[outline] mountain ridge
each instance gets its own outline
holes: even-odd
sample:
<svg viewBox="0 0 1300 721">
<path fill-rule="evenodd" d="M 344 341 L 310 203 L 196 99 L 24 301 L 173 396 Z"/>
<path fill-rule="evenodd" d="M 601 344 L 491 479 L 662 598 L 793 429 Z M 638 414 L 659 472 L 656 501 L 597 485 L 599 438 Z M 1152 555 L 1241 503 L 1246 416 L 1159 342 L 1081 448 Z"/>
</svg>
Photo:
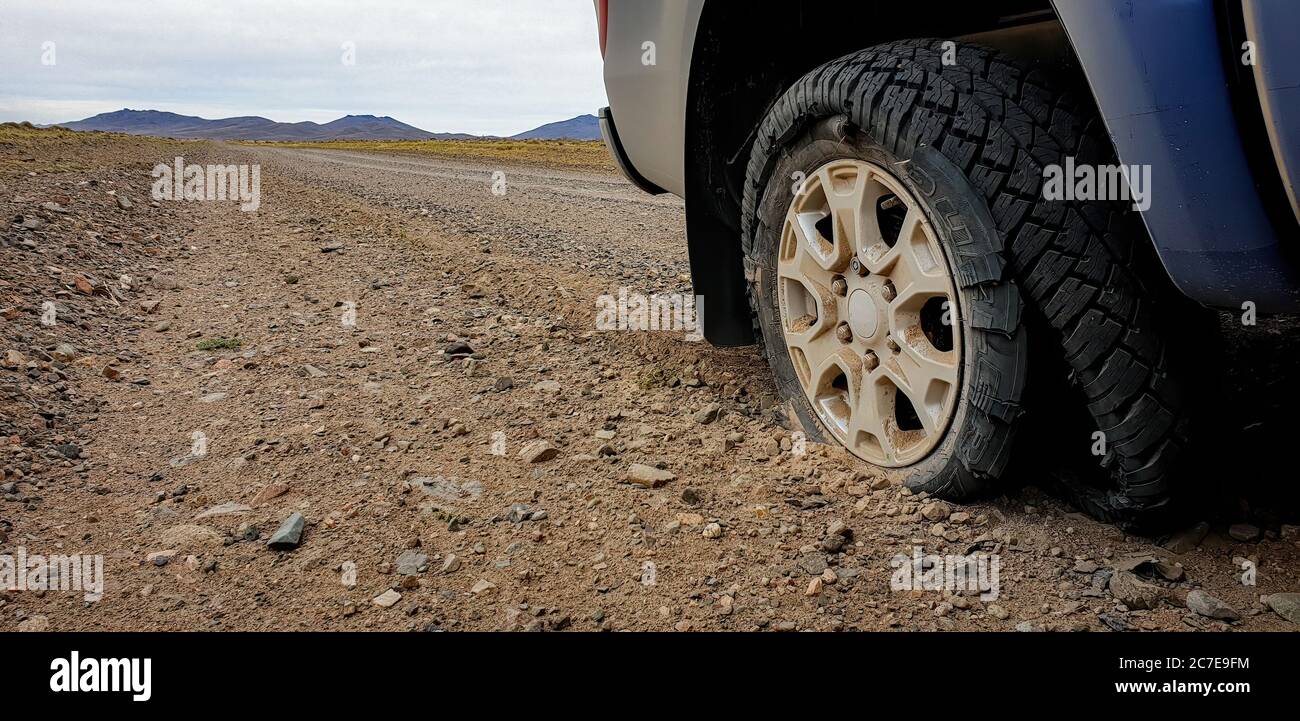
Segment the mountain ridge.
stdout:
<svg viewBox="0 0 1300 721">
<path fill-rule="evenodd" d="M 386 116 L 350 114 L 325 123 L 309 121 L 281 122 L 258 116 L 240 116 L 216 119 L 208 119 L 165 111 L 123 109 L 57 125 L 72 130 L 114 132 L 185 139 L 288 141 L 367 140 L 456 140 L 494 137 L 452 132 L 430 132 Z M 594 140 L 600 138 L 598 120 L 593 115 L 581 115 L 566 120 L 549 123 L 510 137 L 514 139 L 561 139 Z"/>
</svg>

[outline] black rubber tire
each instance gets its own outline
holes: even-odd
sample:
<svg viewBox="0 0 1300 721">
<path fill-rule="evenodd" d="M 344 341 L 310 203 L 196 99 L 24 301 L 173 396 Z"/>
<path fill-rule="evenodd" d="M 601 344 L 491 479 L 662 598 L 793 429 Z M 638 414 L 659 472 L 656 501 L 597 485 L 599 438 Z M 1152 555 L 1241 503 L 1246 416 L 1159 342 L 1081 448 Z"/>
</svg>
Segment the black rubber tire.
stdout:
<svg viewBox="0 0 1300 721">
<path fill-rule="evenodd" d="M 795 184 L 787 179 L 811 175 L 826 162 L 846 158 L 861 159 L 892 171 L 926 212 L 955 278 L 963 350 L 960 387 L 951 422 L 935 448 L 927 456 L 903 469 L 907 487 L 959 502 L 988 492 L 1009 461 L 1027 370 L 1028 339 L 1021 322 L 1022 301 L 1004 257 L 1001 237 L 984 201 L 953 163 L 931 148 L 917 148 L 906 156 L 896 155 L 865 133 L 859 132 L 843 115 L 815 123 L 781 147 L 780 158 L 765 175 L 764 191 L 756 213 L 756 231 L 746 244 L 751 296 L 762 336 L 775 339 L 764 347 L 783 397 L 789 401 L 810 439 L 824 442 L 830 435 L 820 422 L 798 380 L 782 335 L 775 279 L 780 236 Z"/>
<path fill-rule="evenodd" d="M 944 65 L 941 40 L 906 40 L 870 48 L 827 63 L 804 76 L 774 104 L 758 130 L 749 161 L 742 210 L 742 240 L 756 308 L 761 317 L 764 244 L 763 204 L 776 168 L 822 119 L 843 117 L 894 156 L 906 160 L 932 148 L 958 168 L 995 222 L 999 241 L 989 259 L 1006 260 L 1031 308 L 1054 334 L 1108 449 L 1101 464 L 1111 470 L 1109 489 L 1073 488 L 1076 503 L 1094 515 L 1133 531 L 1157 528 L 1168 518 L 1174 465 L 1187 445 L 1188 405 L 1157 306 L 1174 296 L 1157 287 L 1168 280 L 1154 262 L 1144 228 L 1127 202 L 1049 201 L 1042 196 L 1044 168 L 1073 156 L 1078 164 L 1116 163 L 1099 116 L 1085 98 L 1053 89 L 1047 79 L 1012 58 L 983 47 L 957 42 L 954 64 Z M 1008 286 L 1000 271 L 973 279 L 995 288 Z"/>
</svg>

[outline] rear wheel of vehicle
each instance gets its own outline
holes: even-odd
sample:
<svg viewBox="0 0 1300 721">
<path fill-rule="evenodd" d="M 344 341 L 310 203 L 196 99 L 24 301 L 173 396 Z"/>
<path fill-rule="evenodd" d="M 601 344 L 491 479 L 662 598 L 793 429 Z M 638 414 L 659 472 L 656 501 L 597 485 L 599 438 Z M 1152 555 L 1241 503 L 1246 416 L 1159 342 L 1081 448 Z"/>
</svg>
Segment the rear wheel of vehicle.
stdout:
<svg viewBox="0 0 1300 721">
<path fill-rule="evenodd" d="M 889 171 L 924 209 L 955 280 L 963 341 L 962 377 L 949 429 L 925 458 L 910 463 L 909 485 L 956 498 L 987 485 L 1005 466 L 1024 379 L 1024 340 L 1019 309 L 1020 292 L 1028 304 L 1027 318 L 1062 353 L 1097 431 L 1092 438 L 1070 439 L 1079 445 L 1102 443 L 1102 465 L 1111 471 L 1108 488 L 1073 487 L 1074 501 L 1094 515 L 1132 530 L 1151 530 L 1168 519 L 1175 463 L 1186 454 L 1190 402 L 1168 320 L 1174 307 L 1187 323 L 1197 315 L 1170 293 L 1131 204 L 1118 200 L 1048 200 L 1043 193 L 1045 168 L 1074 159 L 1076 165 L 1114 164 L 1114 156 L 1095 110 L 1011 58 L 982 47 L 936 40 L 908 40 L 882 45 L 834 60 L 804 76 L 773 105 L 757 132 L 748 165 L 743 202 L 742 237 L 752 301 L 778 382 L 807 426 L 822 422 L 789 359 L 779 293 L 778 253 L 794 193 L 789 187 L 791 172 L 814 174 L 827 162 L 845 157 L 865 159 Z"/>
<path fill-rule="evenodd" d="M 838 116 L 815 124 L 788 145 L 766 183 L 750 255 L 753 296 L 768 357 L 782 392 L 814 440 L 832 440 L 874 466 L 903 470 L 907 486 L 958 501 L 985 490 L 1007 463 L 1026 371 L 1026 338 L 1020 322 L 1021 303 L 1016 285 L 1007 278 L 994 222 L 980 197 L 950 161 L 931 151 L 900 158 Z"/>
</svg>

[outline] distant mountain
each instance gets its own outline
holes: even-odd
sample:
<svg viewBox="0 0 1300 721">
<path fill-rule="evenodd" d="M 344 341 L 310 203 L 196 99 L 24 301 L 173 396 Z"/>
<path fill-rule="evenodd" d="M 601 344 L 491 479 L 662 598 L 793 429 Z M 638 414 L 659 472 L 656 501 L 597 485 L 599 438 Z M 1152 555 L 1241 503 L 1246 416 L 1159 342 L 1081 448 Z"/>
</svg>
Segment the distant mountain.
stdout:
<svg viewBox="0 0 1300 721">
<path fill-rule="evenodd" d="M 322 124 L 308 121 L 289 123 L 279 122 L 258 116 L 246 116 L 217 119 L 208 119 L 162 111 L 123 109 L 59 125 L 72 130 L 113 132 L 183 139 L 296 141 L 470 139 L 481 137 L 463 133 L 433 133 L 396 120 L 388 116 L 350 115 Z M 599 122 L 594 115 L 582 115 L 566 120 L 547 124 L 512 137 L 512 139 L 561 139 L 600 140 Z"/>
<path fill-rule="evenodd" d="M 246 116 L 211 120 L 162 111 L 124 109 L 61 125 L 72 130 L 94 130 L 185 139 L 269 140 L 286 141 L 312 141 L 346 139 L 383 140 L 463 139 L 474 136 L 458 133 L 432 133 L 401 122 L 387 116 L 349 115 L 324 124 L 307 121 L 292 123 L 283 123 L 256 116 Z"/>
<path fill-rule="evenodd" d="M 546 124 L 534 129 L 512 136 L 511 139 L 564 139 L 587 140 L 600 140 L 601 136 L 598 119 L 595 115 L 585 114 L 566 120 Z"/>
</svg>

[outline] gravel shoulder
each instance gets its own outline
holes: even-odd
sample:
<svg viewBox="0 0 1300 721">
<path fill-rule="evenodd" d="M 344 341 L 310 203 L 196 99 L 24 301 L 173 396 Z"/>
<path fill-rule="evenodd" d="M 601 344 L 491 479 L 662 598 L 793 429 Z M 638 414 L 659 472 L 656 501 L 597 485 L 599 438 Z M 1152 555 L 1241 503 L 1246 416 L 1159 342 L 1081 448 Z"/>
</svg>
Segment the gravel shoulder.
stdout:
<svg viewBox="0 0 1300 721">
<path fill-rule="evenodd" d="M 1032 488 L 964 508 L 916 497 L 832 447 L 800 443 L 786 423 L 758 349 L 717 349 L 674 332 L 597 331 L 596 300 L 601 294 L 690 292 L 681 202 L 641 194 L 614 174 L 355 152 L 118 139 L 69 149 L 1 145 L 0 206 L 8 219 L 0 249 L 0 352 L 17 352 L 0 372 L 0 452 L 5 500 L 0 502 L 0 552 L 103 554 L 107 587 L 97 602 L 69 592 L 0 592 L 0 629 L 335 630 L 1296 630 L 1260 597 L 1300 590 L 1300 548 L 1294 526 L 1228 529 L 1220 524 L 1163 545 L 1094 522 Z M 261 208 L 243 213 L 235 202 L 150 201 L 150 168 L 179 154 L 189 162 L 261 165 Z M 1000 570 L 997 593 L 890 588 L 914 550 L 937 556 L 995 554 Z M 295 512 L 303 517 L 302 537 L 267 546 Z M 1202 591 L 1232 608 L 1238 620 L 1208 617 L 1217 611 L 1192 591 Z M 1257 568 L 1256 586 L 1242 585 L 1242 558 Z M 44 301 L 54 301 L 59 322 L 40 324 Z M 505 195 L 491 192 L 497 170 L 505 174 Z"/>
</svg>

